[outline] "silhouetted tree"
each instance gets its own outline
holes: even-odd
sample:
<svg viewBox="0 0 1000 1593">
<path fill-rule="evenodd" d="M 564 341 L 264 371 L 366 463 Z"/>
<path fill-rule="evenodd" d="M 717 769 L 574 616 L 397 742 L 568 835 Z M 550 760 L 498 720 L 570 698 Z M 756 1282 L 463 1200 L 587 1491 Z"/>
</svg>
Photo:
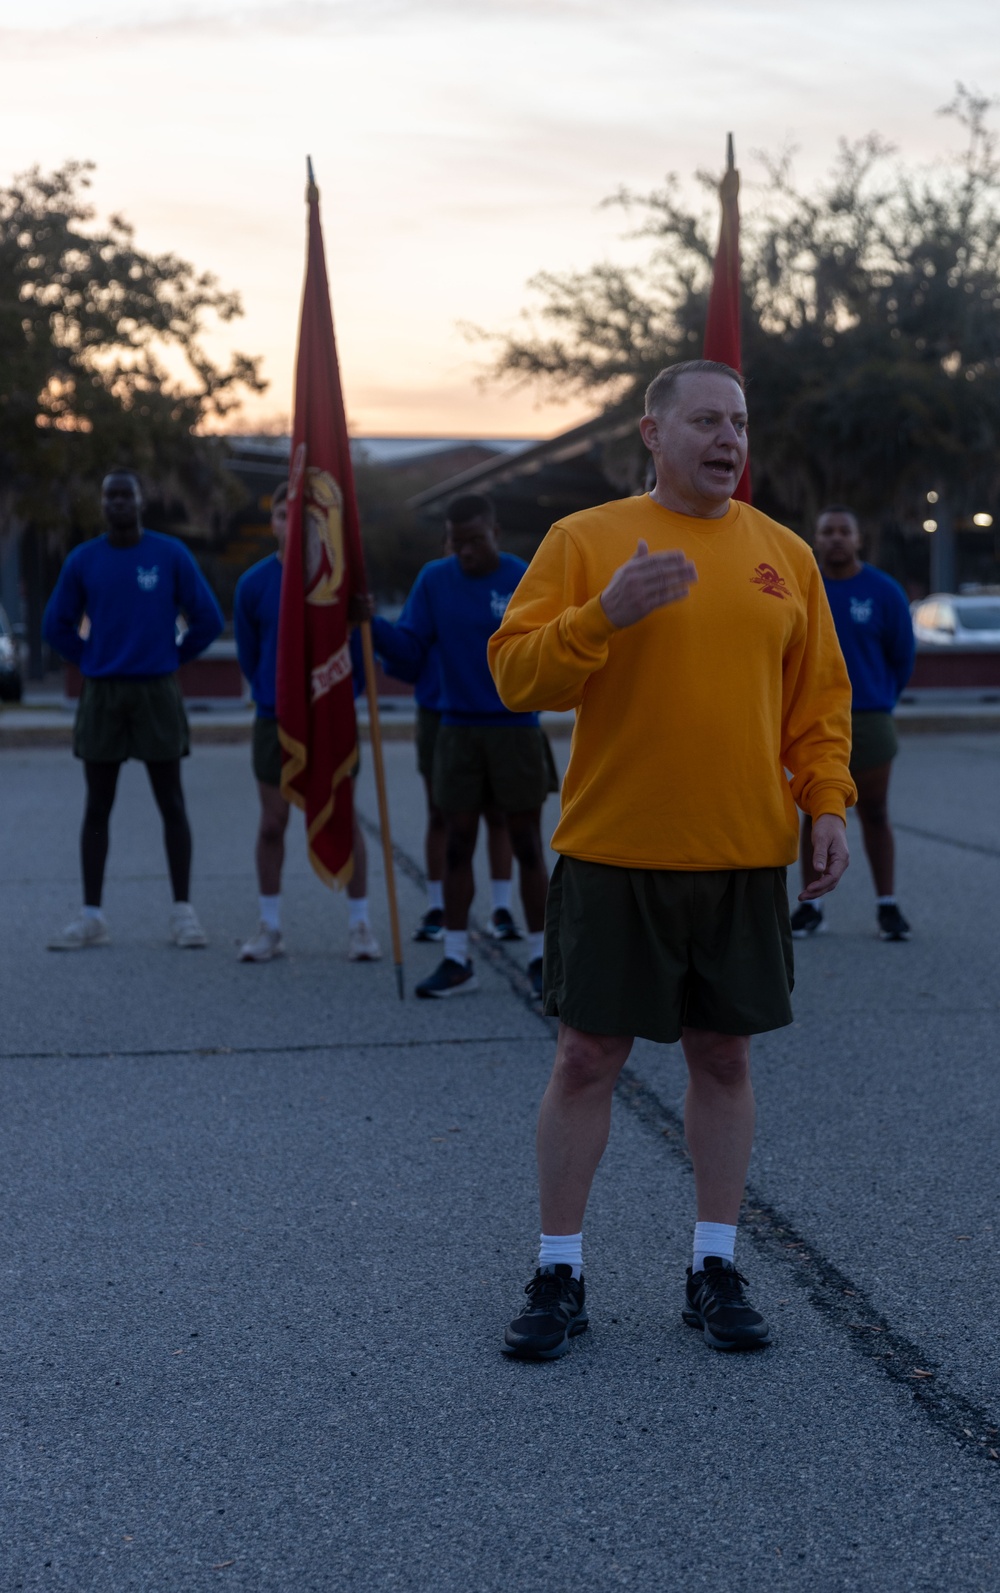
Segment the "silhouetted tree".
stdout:
<svg viewBox="0 0 1000 1593">
<path fill-rule="evenodd" d="M 905 168 L 879 135 L 842 143 L 828 178 L 807 192 L 795 185 L 790 160 L 765 161 L 766 182 L 758 203 L 743 205 L 744 365 L 751 396 L 751 441 L 755 502 L 803 526 L 824 500 L 847 499 L 869 516 L 908 521 L 924 513 L 927 490 L 941 491 L 958 515 L 983 506 L 996 490 L 1000 463 L 1000 150 L 987 120 L 993 102 L 960 86 L 943 114 L 958 120 L 968 136 L 961 156 L 922 171 Z M 558 394 L 591 394 L 600 405 L 637 401 L 647 380 L 666 363 L 700 354 L 718 221 L 717 205 L 695 213 L 673 179 L 647 196 L 621 191 L 611 199 L 639 219 L 637 234 L 653 242 L 648 261 L 635 267 L 602 264 L 577 274 L 542 273 L 530 284 L 541 302 L 525 331 L 500 337 L 493 377 L 537 384 Z"/>
</svg>

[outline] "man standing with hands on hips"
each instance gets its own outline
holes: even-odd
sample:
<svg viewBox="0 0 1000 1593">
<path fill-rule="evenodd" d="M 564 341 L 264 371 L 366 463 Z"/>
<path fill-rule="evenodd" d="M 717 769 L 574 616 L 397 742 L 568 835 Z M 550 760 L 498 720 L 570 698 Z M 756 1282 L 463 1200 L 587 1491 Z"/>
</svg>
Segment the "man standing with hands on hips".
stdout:
<svg viewBox="0 0 1000 1593">
<path fill-rule="evenodd" d="M 668 367 L 650 383 L 640 431 L 657 469 L 654 490 L 571 516 L 551 529 L 515 592 L 489 652 L 501 698 L 512 711 L 576 708 L 577 720 L 554 848 L 561 854 L 548 893 L 544 965 L 545 1011 L 560 1018 L 555 1064 L 541 1108 L 537 1138 L 542 1230 L 538 1269 L 527 1286 L 528 1306 L 506 1329 L 505 1352 L 532 1359 L 555 1358 L 588 1323 L 582 1266 L 582 1225 L 590 1187 L 608 1138 L 613 1088 L 636 1036 L 682 1045 L 689 1075 L 684 1124 L 695 1173 L 697 1220 L 682 1315 L 715 1349 L 744 1350 L 770 1343 L 768 1322 L 747 1300 L 734 1261 L 737 1225 L 754 1132 L 749 1036 L 791 1023 L 792 951 L 785 874 L 798 849 L 797 805 L 812 817 L 815 879 L 803 894 L 812 901 L 834 888 L 848 864 L 844 808 L 856 798 L 850 774 L 850 689 L 819 571 L 808 546 L 793 533 L 732 497 L 747 457 L 747 413 L 741 378 L 728 366 L 700 359 Z"/>
</svg>

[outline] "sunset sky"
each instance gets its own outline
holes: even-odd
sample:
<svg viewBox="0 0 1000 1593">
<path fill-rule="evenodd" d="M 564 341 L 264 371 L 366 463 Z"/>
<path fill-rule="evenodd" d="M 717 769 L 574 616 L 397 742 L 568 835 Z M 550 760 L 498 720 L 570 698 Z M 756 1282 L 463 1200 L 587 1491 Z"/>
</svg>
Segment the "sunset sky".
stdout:
<svg viewBox="0 0 1000 1593">
<path fill-rule="evenodd" d="M 485 353 L 462 336 L 461 323 L 509 329 L 528 300 L 526 279 L 540 269 L 583 268 L 603 257 L 626 258 L 638 246 L 620 241 L 624 218 L 599 203 L 616 186 L 653 187 L 669 169 L 687 180 L 698 167 L 721 166 L 727 129 L 735 131 L 748 206 L 753 204 L 754 150 L 798 146 L 797 171 L 807 180 L 829 164 L 838 138 L 880 129 L 909 160 L 928 160 L 956 145 L 959 130 L 935 114 L 961 79 L 988 92 L 1000 89 L 1000 34 L 994 0 L 952 0 L 946 7 L 907 0 L 770 0 L 316 0 L 230 5 L 221 0 L 45 0 L 33 7 L 1 0 L 0 184 L 35 162 L 48 169 L 73 156 L 97 162 L 94 196 L 99 212 L 121 211 L 135 224 L 141 248 L 179 252 L 242 293 L 246 313 L 217 344 L 262 354 L 270 390 L 245 408 L 244 427 L 287 416 L 304 243 L 304 163 L 311 153 L 321 188 L 329 267 L 348 408 L 354 430 L 366 434 L 546 435 L 585 416 L 586 404 L 541 405 L 533 394 L 476 387 Z"/>
</svg>

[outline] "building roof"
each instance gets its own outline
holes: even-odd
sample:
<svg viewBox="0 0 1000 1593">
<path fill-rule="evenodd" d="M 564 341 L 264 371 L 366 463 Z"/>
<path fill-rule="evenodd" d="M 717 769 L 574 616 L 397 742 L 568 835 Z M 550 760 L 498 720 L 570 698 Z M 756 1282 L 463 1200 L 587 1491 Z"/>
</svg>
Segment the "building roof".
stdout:
<svg viewBox="0 0 1000 1593">
<path fill-rule="evenodd" d="M 633 404 L 629 403 L 609 410 L 551 438 L 524 447 L 517 452 L 486 461 L 454 475 L 414 496 L 409 502 L 413 508 L 432 516 L 443 511 L 447 501 L 456 494 L 472 491 L 490 491 L 516 483 L 524 488 L 528 485 L 527 479 L 559 466 L 591 459 L 612 485 L 619 485 L 615 478 L 620 473 L 609 467 L 607 451 L 616 444 L 630 441 L 636 434 L 639 415 Z M 631 479 L 635 472 L 629 470 L 621 484 L 627 492 L 635 489 Z"/>
</svg>

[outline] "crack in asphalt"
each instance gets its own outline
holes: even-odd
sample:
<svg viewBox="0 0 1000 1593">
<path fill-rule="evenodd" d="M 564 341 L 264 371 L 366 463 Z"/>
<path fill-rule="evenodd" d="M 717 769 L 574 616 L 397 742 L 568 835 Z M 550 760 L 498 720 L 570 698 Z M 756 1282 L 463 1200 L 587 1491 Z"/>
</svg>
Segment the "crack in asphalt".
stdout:
<svg viewBox="0 0 1000 1593">
<path fill-rule="evenodd" d="M 134 1060 L 175 1057 L 262 1056 L 280 1056 L 335 1051 L 413 1050 L 461 1046 L 470 1044 L 483 1045 L 510 1043 L 533 1043 L 528 1035 L 472 1035 L 456 1038 L 442 1037 L 427 1039 L 322 1042 L 257 1046 L 250 1045 L 149 1048 L 138 1049 L 64 1050 L 0 1053 L 0 1063 L 57 1060 Z"/>
<path fill-rule="evenodd" d="M 835 1330 L 851 1352 L 880 1372 L 898 1391 L 907 1393 L 914 1407 L 938 1433 L 951 1439 L 967 1456 L 996 1469 L 1000 1461 L 1000 1426 L 988 1410 L 938 1379 L 934 1358 L 879 1311 L 863 1287 L 823 1255 L 782 1212 L 748 1183 L 740 1227 L 760 1250 L 787 1269 L 791 1280 L 805 1295 L 810 1306 Z M 625 1066 L 616 1087 L 616 1099 L 690 1172 L 691 1168 L 681 1115 L 663 1101 L 632 1066 Z M 524 971 L 503 944 L 487 940 L 469 918 L 484 958 L 503 974 L 513 991 L 554 1037 L 558 1022 L 541 1014 Z M 426 884 L 425 875 L 415 861 L 394 842 L 393 853 L 401 872 L 418 885 Z M 375 837 L 380 837 L 378 826 L 359 814 L 361 825 Z M 969 849 L 1000 856 L 1000 852 L 967 844 Z"/>
</svg>

